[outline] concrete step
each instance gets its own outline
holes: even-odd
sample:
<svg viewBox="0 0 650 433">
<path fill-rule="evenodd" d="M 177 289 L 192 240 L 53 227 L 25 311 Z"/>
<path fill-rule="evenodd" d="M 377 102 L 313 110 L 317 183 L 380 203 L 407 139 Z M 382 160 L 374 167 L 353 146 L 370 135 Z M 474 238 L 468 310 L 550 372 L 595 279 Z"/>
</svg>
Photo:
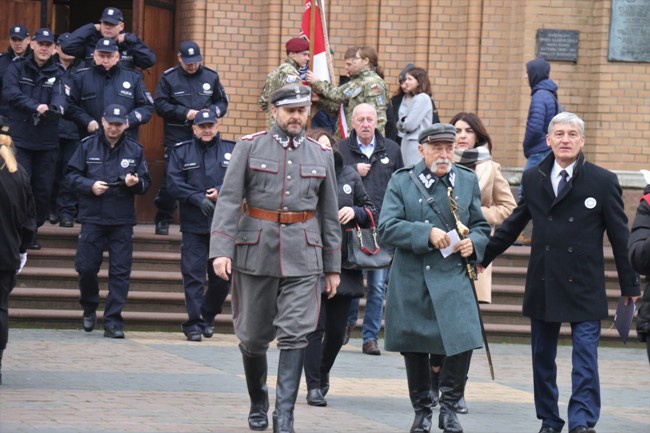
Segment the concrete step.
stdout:
<svg viewBox="0 0 650 433">
<path fill-rule="evenodd" d="M 28 251 L 28 267 L 52 268 L 61 269 L 74 269 L 76 250 L 67 248 L 47 248 L 40 250 Z M 177 269 L 180 270 L 180 252 L 142 251 L 134 251 L 132 270 L 168 271 Z M 109 257 L 108 252 L 104 252 L 103 257 L 104 262 L 107 266 Z"/>
<path fill-rule="evenodd" d="M 528 271 L 526 267 L 512 267 L 508 266 L 494 265 L 492 268 L 492 272 L 493 284 L 504 285 L 525 285 L 526 277 Z M 618 278 L 618 273 L 614 270 L 605 271 L 605 285 L 606 289 L 620 289 Z"/>
</svg>

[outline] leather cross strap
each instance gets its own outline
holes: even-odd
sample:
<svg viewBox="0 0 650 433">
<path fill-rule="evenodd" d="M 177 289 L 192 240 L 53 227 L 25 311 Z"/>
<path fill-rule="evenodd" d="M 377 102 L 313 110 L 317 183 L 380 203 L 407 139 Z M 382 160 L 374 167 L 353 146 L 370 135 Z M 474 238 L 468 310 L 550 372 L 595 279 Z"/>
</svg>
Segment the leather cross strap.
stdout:
<svg viewBox="0 0 650 433">
<path fill-rule="evenodd" d="M 248 215 L 254 218 L 275 222 L 282 224 L 292 224 L 307 221 L 313 217 L 315 213 L 314 211 L 301 211 L 297 212 L 291 211 L 272 211 L 246 206 L 245 211 Z"/>
</svg>

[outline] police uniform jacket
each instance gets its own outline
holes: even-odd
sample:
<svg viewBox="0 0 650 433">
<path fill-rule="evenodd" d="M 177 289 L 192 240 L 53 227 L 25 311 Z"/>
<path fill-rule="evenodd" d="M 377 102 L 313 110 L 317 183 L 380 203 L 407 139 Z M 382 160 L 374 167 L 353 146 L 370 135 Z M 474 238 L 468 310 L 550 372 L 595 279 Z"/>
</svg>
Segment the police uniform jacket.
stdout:
<svg viewBox="0 0 650 433">
<path fill-rule="evenodd" d="M 69 110 L 66 110 L 65 115 L 59 119 L 59 137 L 62 139 L 79 141 L 79 132 L 77 126 L 69 115 Z M 65 95 L 69 95 L 72 82 L 72 74 L 82 67 L 82 61 L 76 58 L 65 71 L 61 79 L 64 85 Z M 60 61 L 57 54 L 54 57 L 56 62 L 60 64 Z"/>
<path fill-rule="evenodd" d="M 142 79 L 142 74 L 134 70 L 122 68 L 119 64 L 109 70 L 97 65 L 87 68 L 80 69 L 73 74 L 70 92 L 70 115 L 78 126 L 80 135 L 84 137 L 88 135 L 87 126 L 92 120 L 96 120 L 101 126 L 101 118 L 106 107 L 112 104 L 120 104 L 128 111 L 129 133 L 136 140 L 139 125 L 149 122 L 153 111 L 153 100 Z"/>
<path fill-rule="evenodd" d="M 11 132 L 15 146 L 32 150 L 50 150 L 58 148 L 58 118 L 49 118 L 45 116 L 39 116 L 36 110 L 40 104 L 55 105 L 62 114 L 68 106 L 61 78 L 64 72 L 63 68 L 51 59 L 41 67 L 37 66 L 31 53 L 28 57 L 18 57 L 13 60 L 4 77 L 3 84 L 3 98 L 9 102 L 10 106 L 9 116 Z"/>
<path fill-rule="evenodd" d="M 430 173 L 422 160 L 414 166 L 401 169 L 394 174 L 387 187 L 378 227 L 382 241 L 396 248 L 390 271 L 386 303 L 385 348 L 390 351 L 432 353 L 450 356 L 483 346 L 478 312 L 472 287 L 466 272 L 464 260 L 457 252 L 444 258 L 441 252 L 429 243 L 429 233 L 434 226 L 446 232 L 455 227 L 455 219 L 451 212 L 447 195 L 448 186 L 453 186 L 453 196 L 460 206 L 459 218 L 470 230 L 468 236 L 474 245 L 474 254 L 469 258 L 472 263 L 481 261 L 489 236 L 490 228 L 481 211 L 481 195 L 476 175 L 469 169 L 454 164 L 450 174 L 443 180 Z M 440 214 L 434 211 L 409 175 L 410 168 L 438 205 Z"/>
<path fill-rule="evenodd" d="M 93 54 L 98 40 L 102 38 L 101 32 L 97 31 L 94 23 L 89 23 L 80 27 L 71 33 L 70 37 L 62 41 L 61 48 L 64 53 L 71 55 L 84 60 L 87 67 L 92 67 L 94 64 Z M 156 62 L 156 57 L 153 51 L 133 33 L 124 32 L 124 42 L 118 44 L 120 56 L 120 65 L 125 68 L 132 69 L 136 67 L 144 69 L 151 68 Z"/>
<path fill-rule="evenodd" d="M 8 117 L 9 109 L 9 101 L 2 96 L 3 78 L 8 68 L 12 61 L 16 56 L 12 48 L 10 46 L 5 53 L 0 53 L 0 115 Z M 24 57 L 32 52 L 31 48 L 28 44 L 26 51 L 23 56 Z"/>
<path fill-rule="evenodd" d="M 190 140 L 193 136 L 191 122 L 186 120 L 186 115 L 190 109 L 198 110 L 209 109 L 215 113 L 218 118 L 225 116 L 228 106 L 228 99 L 217 72 L 201 65 L 195 74 L 188 74 L 178 65 L 165 71 L 159 81 L 155 92 L 154 101 L 155 110 L 164 120 L 165 146 L 172 146 L 182 141 Z"/>
<path fill-rule="evenodd" d="M 244 137 L 237 143 L 220 192 L 213 218 L 209 257 L 228 257 L 232 259 L 234 270 L 248 274 L 275 277 L 295 277 L 319 274 L 323 272 L 340 272 L 341 250 L 341 232 L 339 224 L 335 174 L 331 150 L 301 134 L 293 139 L 297 146 L 294 150 L 290 144 L 290 139 L 275 125 L 271 130 Z M 243 198 L 249 207 L 275 211 L 315 211 L 315 216 L 304 222 L 286 224 L 254 218 L 240 211 Z"/>
<path fill-rule="evenodd" d="M 150 186 L 151 181 L 142 146 L 136 141 L 124 134 L 112 149 L 102 133 L 89 136 L 83 140 L 68 163 L 66 179 L 71 187 L 79 194 L 79 206 L 78 217 L 81 222 L 102 225 L 136 225 L 134 202 L 135 194 L 144 194 Z M 131 187 L 123 185 L 110 187 L 104 194 L 97 196 L 92 193 L 91 187 L 97 181 L 113 182 L 131 172 L 137 173 L 140 181 Z"/>
<path fill-rule="evenodd" d="M 204 215 L 200 208 L 202 202 L 205 198 L 206 189 L 215 188 L 220 190 L 231 158 L 235 143 L 231 141 L 222 140 L 218 134 L 209 144 L 197 138 L 179 143 L 175 145 L 170 156 L 167 172 L 168 187 L 173 197 L 180 201 L 180 221 L 181 231 L 202 234 L 209 234 L 212 218 Z"/>
<path fill-rule="evenodd" d="M 362 178 L 363 183 L 366 190 L 376 208 L 379 214 L 381 209 L 385 191 L 391 176 L 396 170 L 403 167 L 403 162 L 400 150 L 399 145 L 393 141 L 382 136 L 379 131 L 375 131 L 375 149 L 369 159 L 360 149 L 358 144 L 356 132 L 352 130 L 350 136 L 339 143 L 339 153 L 341 154 L 346 165 L 351 165 L 356 169 L 356 163 L 367 163 L 371 164 L 371 168 L 367 175 Z"/>
<path fill-rule="evenodd" d="M 19 164 L 17 172 L 11 173 L 5 167 L 0 166 L 0 215 L 0 272 L 14 271 L 18 268 L 20 260 L 19 253 L 26 251 L 26 247 L 31 244 L 36 231 L 35 210 L 30 180 L 25 170 Z"/>
<path fill-rule="evenodd" d="M 613 250 L 622 295 L 631 296 L 639 294 L 639 277 L 634 273 L 627 256 L 627 246 L 629 234 L 622 198 L 622 191 L 616 175 L 587 161 L 581 152 L 574 166 L 573 175 L 556 198 L 550 177 L 555 158 L 552 152 L 540 165 L 524 172 L 522 179 L 524 194 L 513 212 L 496 231 L 488 245 L 483 262 L 486 266 L 513 243 L 529 221 L 533 222 L 532 242 L 523 305 L 523 314 L 528 317 L 549 322 L 575 322 L 599 320 L 608 317 L 607 295 L 605 289 L 603 236 L 606 231 Z"/>
</svg>

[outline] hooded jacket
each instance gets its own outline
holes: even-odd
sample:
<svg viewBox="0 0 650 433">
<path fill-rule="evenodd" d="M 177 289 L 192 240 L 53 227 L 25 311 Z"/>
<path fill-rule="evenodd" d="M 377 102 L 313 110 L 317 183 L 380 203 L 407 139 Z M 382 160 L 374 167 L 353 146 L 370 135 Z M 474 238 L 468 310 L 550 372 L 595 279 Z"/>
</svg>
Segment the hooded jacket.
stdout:
<svg viewBox="0 0 650 433">
<path fill-rule="evenodd" d="M 550 65 L 544 58 L 539 58 L 526 63 L 527 71 L 532 96 L 527 119 L 523 148 L 526 158 L 533 154 L 543 152 L 549 149 L 546 143 L 546 137 L 548 126 L 552 118 L 557 114 L 558 110 L 556 99 L 558 85 L 549 78 L 550 70 Z"/>
</svg>

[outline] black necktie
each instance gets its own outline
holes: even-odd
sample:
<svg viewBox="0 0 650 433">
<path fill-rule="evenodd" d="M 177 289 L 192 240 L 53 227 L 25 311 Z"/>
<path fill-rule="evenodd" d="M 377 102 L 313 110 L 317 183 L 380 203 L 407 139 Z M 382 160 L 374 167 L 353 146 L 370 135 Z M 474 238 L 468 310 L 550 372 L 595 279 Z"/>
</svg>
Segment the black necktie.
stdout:
<svg viewBox="0 0 650 433">
<path fill-rule="evenodd" d="M 557 195 L 559 195 L 562 190 L 566 185 L 567 184 L 568 174 L 566 170 L 562 170 L 560 173 L 561 178 L 558 185 L 557 191 Z"/>
</svg>

